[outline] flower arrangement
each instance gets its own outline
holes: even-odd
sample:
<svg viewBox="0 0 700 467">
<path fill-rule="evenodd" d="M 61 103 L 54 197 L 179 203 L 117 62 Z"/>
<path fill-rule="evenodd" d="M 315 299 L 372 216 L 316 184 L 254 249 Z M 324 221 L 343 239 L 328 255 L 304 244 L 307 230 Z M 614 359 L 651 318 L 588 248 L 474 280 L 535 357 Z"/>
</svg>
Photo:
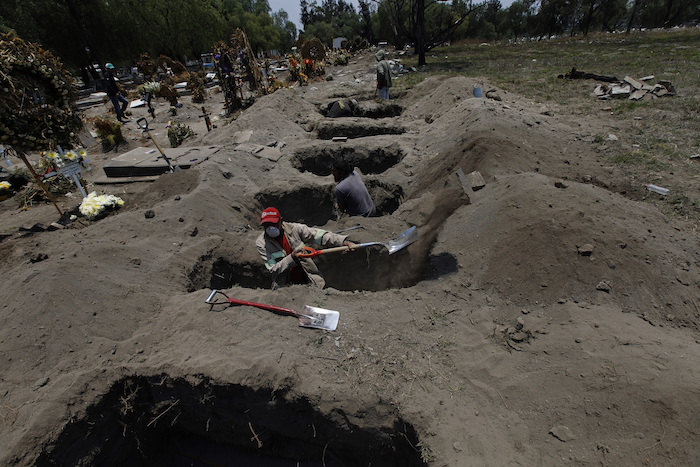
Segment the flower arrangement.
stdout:
<svg viewBox="0 0 700 467">
<path fill-rule="evenodd" d="M 309 74 L 313 73 L 314 69 L 314 60 L 310 59 L 304 59 L 304 71 L 308 74 Z"/>
<path fill-rule="evenodd" d="M 204 79 L 201 73 L 191 73 L 186 87 L 190 90 L 192 98 L 192 102 L 202 103 L 206 98 L 207 94 Z"/>
<path fill-rule="evenodd" d="M 122 124 L 115 120 L 105 117 L 99 116 L 94 119 L 94 125 L 95 129 L 104 149 L 112 148 L 126 141 L 121 131 Z"/>
<path fill-rule="evenodd" d="M 98 196 L 96 192 L 91 192 L 82 202 L 79 207 L 79 212 L 88 219 L 95 219 L 110 209 L 117 209 L 124 205 L 124 201 L 120 198 L 116 196 L 103 194 Z"/>
<path fill-rule="evenodd" d="M 185 139 L 192 136 L 195 136 L 195 132 L 188 126 L 184 124 L 175 122 L 177 123 L 170 125 L 167 133 L 170 143 L 173 148 L 180 146 Z"/>
<path fill-rule="evenodd" d="M 26 42 L 10 33 L 0 35 L 0 87 L 3 91 L 0 95 L 0 141 L 21 152 L 26 152 L 46 147 L 51 144 L 69 146 L 82 126 L 82 120 L 75 104 L 75 94 L 70 73 L 64 69 L 59 59 L 35 43 Z"/>
<path fill-rule="evenodd" d="M 47 172 L 57 170 L 69 163 L 77 162 L 78 163 L 83 163 L 87 155 L 87 151 L 83 148 L 75 150 L 72 149 L 65 151 L 60 150 L 58 151 L 53 150 L 51 151 L 42 152 L 41 155 L 45 162 L 43 165 L 47 167 Z"/>
<path fill-rule="evenodd" d="M 154 96 L 158 95 L 158 94 L 160 90 L 160 82 L 156 82 L 155 81 L 151 82 L 147 82 L 141 85 L 138 89 L 144 94 L 149 93 Z"/>
<path fill-rule="evenodd" d="M 12 186 L 9 182 L 5 181 L 1 181 L 3 182 L 0 182 L 0 201 L 2 201 L 10 197 L 12 193 Z"/>
</svg>

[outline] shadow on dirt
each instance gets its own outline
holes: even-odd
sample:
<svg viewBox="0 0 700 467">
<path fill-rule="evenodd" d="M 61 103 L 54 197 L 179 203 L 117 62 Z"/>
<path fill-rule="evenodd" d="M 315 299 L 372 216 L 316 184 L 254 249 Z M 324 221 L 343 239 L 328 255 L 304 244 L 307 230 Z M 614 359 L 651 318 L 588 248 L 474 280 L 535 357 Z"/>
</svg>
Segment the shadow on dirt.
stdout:
<svg viewBox="0 0 700 467">
<path fill-rule="evenodd" d="M 56 465 L 147 466 L 200 465 L 319 466 L 383 465 L 388 466 L 424 466 L 418 447 L 420 441 L 412 425 L 398 418 L 383 420 L 381 426 L 361 427 L 352 424 L 341 408 L 328 415 L 318 413 L 311 402 L 303 398 L 286 401 L 284 389 L 256 389 L 236 384 L 219 384 L 200 374 L 186 379 L 155 375 L 151 376 L 131 376 L 114 383 L 109 392 L 87 410 L 84 418 L 71 421 L 64 426 L 54 442 L 46 447 L 34 464 L 40 466 Z"/>
</svg>

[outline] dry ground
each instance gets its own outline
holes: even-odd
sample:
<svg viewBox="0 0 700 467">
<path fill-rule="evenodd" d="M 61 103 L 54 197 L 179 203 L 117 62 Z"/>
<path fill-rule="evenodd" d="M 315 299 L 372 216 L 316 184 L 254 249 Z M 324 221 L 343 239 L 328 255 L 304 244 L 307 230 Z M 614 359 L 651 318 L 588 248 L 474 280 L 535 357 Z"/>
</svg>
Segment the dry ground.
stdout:
<svg viewBox="0 0 700 467">
<path fill-rule="evenodd" d="M 503 90 L 482 77 L 435 76 L 415 85 L 397 84 L 391 104 L 402 108 L 400 116 L 328 120 L 318 110 L 336 97 L 356 97 L 367 114 L 393 111 L 373 99 L 373 53 L 361 53 L 348 66 L 329 70 L 334 79 L 266 95 L 232 121 L 220 119 L 215 130 L 207 134 L 195 105 L 185 102 L 180 118 L 197 127 L 198 136 L 187 144 L 221 146 L 216 155 L 181 173 L 163 175 L 155 183 L 106 186 L 106 192 L 125 197 L 125 208 L 99 221 L 74 223 L 68 229 L 26 235 L 19 226 L 56 220 L 50 204 L 18 212 L 10 200 L 2 202 L 2 226 L 11 236 L 1 242 L 0 334 L 0 458 L 3 464 L 238 464 L 261 465 L 278 455 L 300 465 L 695 465 L 698 461 L 699 376 L 698 233 L 693 222 L 663 213 L 624 168 L 610 162 L 595 136 L 609 133 L 610 117 L 577 115 Z M 390 257 L 379 247 L 319 260 L 329 286 L 322 291 L 298 285 L 273 291 L 254 248 L 260 208 L 276 204 L 288 220 L 309 222 L 334 231 L 362 224 L 349 238 L 359 241 L 387 240 L 415 224 L 420 241 Z M 329 159 L 339 153 L 354 159 L 383 213 L 379 218 L 334 220 Z M 204 302 L 213 287 L 224 289 L 229 296 L 299 310 L 306 304 L 340 311 L 339 329 L 331 333 L 296 326 L 296 319 L 249 307 L 208 307 Z M 284 144 L 279 162 L 259 158 L 233 142 L 237 131 L 252 130 L 249 144 Z M 478 191 L 464 190 L 456 173 L 480 171 L 487 185 Z M 152 126 L 163 140 L 168 113 L 161 107 Z M 472 97 L 474 85 L 494 90 L 501 100 Z M 103 155 L 92 149 L 95 176 L 113 153 Z M 130 123 L 129 148 L 148 143 Z M 221 106 L 221 95 L 212 95 L 208 106 Z M 318 138 L 348 135 L 347 143 Z"/>
</svg>

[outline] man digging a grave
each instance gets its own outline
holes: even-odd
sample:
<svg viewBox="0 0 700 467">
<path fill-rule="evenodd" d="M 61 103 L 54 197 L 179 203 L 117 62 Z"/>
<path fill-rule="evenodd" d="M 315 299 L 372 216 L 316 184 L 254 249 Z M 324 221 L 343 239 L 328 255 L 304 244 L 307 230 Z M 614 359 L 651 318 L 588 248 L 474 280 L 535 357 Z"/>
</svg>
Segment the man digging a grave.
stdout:
<svg viewBox="0 0 700 467">
<path fill-rule="evenodd" d="M 357 216 L 372 217 L 376 215 L 376 209 L 373 200 L 360 176 L 354 169 L 349 162 L 341 158 L 338 158 L 332 162 L 332 174 L 337 184 L 335 188 L 336 206 L 339 216 L 341 212 L 346 213 L 350 216 Z"/>
<path fill-rule="evenodd" d="M 340 235 L 321 229 L 309 227 L 300 223 L 284 222 L 279 211 L 273 207 L 269 207 L 261 212 L 261 225 L 264 230 L 256 240 L 256 247 L 267 269 L 273 276 L 273 289 L 290 284 L 300 284 L 309 283 L 319 288 L 324 288 L 325 281 L 314 261 L 310 257 L 304 258 L 298 256 L 304 246 L 313 244 L 315 248 L 345 246 L 351 249 L 356 246 L 344 235 Z"/>
</svg>

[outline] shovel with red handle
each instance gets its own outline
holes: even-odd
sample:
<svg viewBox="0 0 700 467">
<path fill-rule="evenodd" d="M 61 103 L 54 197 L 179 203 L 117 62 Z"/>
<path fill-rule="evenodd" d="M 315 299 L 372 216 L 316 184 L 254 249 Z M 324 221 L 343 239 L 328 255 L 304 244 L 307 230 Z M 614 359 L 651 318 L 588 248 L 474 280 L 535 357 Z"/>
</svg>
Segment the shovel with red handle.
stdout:
<svg viewBox="0 0 700 467">
<path fill-rule="evenodd" d="M 332 331 L 336 330 L 339 319 L 339 311 L 323 309 L 318 307 L 304 306 L 303 312 L 297 312 L 293 310 L 273 305 L 268 305 L 230 298 L 223 292 L 217 290 L 213 290 L 205 302 L 210 305 L 225 304 L 223 303 L 250 306 L 271 311 L 291 315 L 297 317 L 299 321 L 299 326 L 321 329 Z M 223 295 L 226 299 L 225 301 L 216 301 L 214 299 L 217 294 Z"/>
<path fill-rule="evenodd" d="M 351 247 L 347 246 L 343 246 L 328 248 L 320 250 L 316 250 L 310 247 L 305 246 L 301 248 L 298 257 L 304 258 L 316 256 L 323 254 L 335 252 L 341 252 L 374 245 L 378 245 L 386 247 L 390 255 L 404 248 L 417 240 L 418 234 L 416 227 L 413 226 L 395 238 L 386 243 L 380 242 L 372 242 L 356 244 Z"/>
</svg>

